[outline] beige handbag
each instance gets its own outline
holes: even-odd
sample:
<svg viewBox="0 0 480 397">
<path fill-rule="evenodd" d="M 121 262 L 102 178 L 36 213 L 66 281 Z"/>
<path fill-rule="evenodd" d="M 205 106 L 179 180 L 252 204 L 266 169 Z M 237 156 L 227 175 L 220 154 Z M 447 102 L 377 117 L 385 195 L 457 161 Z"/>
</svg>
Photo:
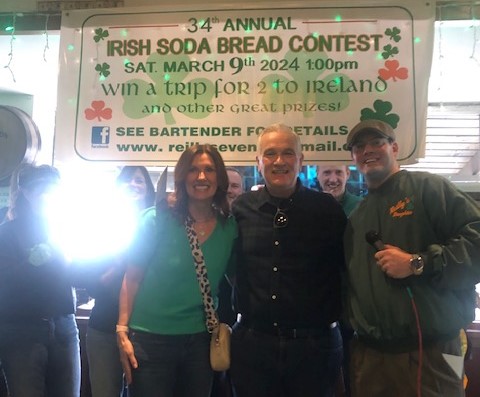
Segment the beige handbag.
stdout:
<svg viewBox="0 0 480 397">
<path fill-rule="evenodd" d="M 219 323 L 218 327 L 213 330 L 212 335 L 210 346 L 210 362 L 211 366 L 214 371 L 224 371 L 230 368 L 230 345 L 231 329 L 229 325 L 224 323 Z"/>
<path fill-rule="evenodd" d="M 206 317 L 206 324 L 208 332 L 211 333 L 210 352 L 210 362 L 211 366 L 214 371 L 224 371 L 230 368 L 230 343 L 231 329 L 228 324 L 220 323 L 216 312 L 214 308 L 214 303 L 211 294 L 211 290 L 203 254 L 200 247 L 195 230 L 193 228 L 193 221 L 189 216 L 185 221 L 185 227 L 190 245 L 195 266 L 196 273 L 204 305 Z"/>
</svg>

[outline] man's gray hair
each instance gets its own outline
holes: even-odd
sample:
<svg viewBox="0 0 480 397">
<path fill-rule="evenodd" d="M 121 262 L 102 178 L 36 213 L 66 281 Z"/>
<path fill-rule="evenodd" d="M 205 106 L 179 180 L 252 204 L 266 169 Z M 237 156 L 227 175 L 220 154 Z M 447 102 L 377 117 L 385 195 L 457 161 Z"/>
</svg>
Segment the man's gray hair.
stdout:
<svg viewBox="0 0 480 397">
<path fill-rule="evenodd" d="M 282 123 L 276 123 L 269 126 L 265 127 L 258 137 L 257 144 L 257 154 L 261 156 L 261 145 L 260 145 L 262 137 L 268 133 L 277 132 L 285 133 L 291 135 L 295 140 L 298 154 L 301 154 L 302 150 L 301 146 L 301 142 L 299 136 L 295 133 L 291 127 L 286 125 Z"/>
</svg>

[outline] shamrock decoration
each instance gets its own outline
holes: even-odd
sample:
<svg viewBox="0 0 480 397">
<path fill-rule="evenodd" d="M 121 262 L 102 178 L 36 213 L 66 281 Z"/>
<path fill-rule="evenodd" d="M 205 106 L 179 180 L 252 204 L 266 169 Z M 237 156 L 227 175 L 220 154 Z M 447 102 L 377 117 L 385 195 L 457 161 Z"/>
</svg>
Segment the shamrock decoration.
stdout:
<svg viewBox="0 0 480 397">
<path fill-rule="evenodd" d="M 398 79 L 404 80 L 408 78 L 408 69 L 404 67 L 399 67 L 400 63 L 396 60 L 389 60 L 385 62 L 385 68 L 379 69 L 379 77 L 384 80 L 387 80 L 391 78 L 394 82 Z"/>
<path fill-rule="evenodd" d="M 391 47 L 393 46 L 389 44 L 383 47 L 384 52 L 382 52 L 382 56 L 384 59 L 388 59 L 388 58 L 398 54 L 399 52 L 398 48 L 396 47 Z"/>
<path fill-rule="evenodd" d="M 53 250 L 51 246 L 45 243 L 37 244 L 31 248 L 29 253 L 28 262 L 32 265 L 36 267 L 43 265 L 51 260 L 53 256 Z"/>
<path fill-rule="evenodd" d="M 95 69 L 98 73 L 99 71 L 100 76 L 108 77 L 108 76 L 111 72 L 109 71 L 110 67 L 110 65 L 104 62 L 104 63 L 95 65 Z"/>
<path fill-rule="evenodd" d="M 108 30 L 103 30 L 102 28 L 98 28 L 96 29 L 95 30 L 95 35 L 93 38 L 96 43 L 97 43 L 101 40 L 103 40 L 109 36 L 109 34 Z"/>
<path fill-rule="evenodd" d="M 373 105 L 373 109 L 365 108 L 361 110 L 361 114 L 360 121 L 372 119 L 380 120 L 385 122 L 395 129 L 398 125 L 400 118 L 397 114 L 387 114 L 392 110 L 392 106 L 391 102 L 379 100 L 376 100 Z"/>
<path fill-rule="evenodd" d="M 84 112 L 87 120 L 92 120 L 96 118 L 99 120 L 97 121 L 102 121 L 102 119 L 111 119 L 112 115 L 112 109 L 110 108 L 106 108 L 105 106 L 105 102 L 101 100 L 99 101 L 92 101 L 91 104 L 91 108 L 87 108 Z"/>
<path fill-rule="evenodd" d="M 393 29 L 387 28 L 385 31 L 385 35 L 390 37 L 390 39 L 397 43 L 398 42 L 401 40 L 400 32 L 402 31 L 396 27 L 391 28 Z"/>
<path fill-rule="evenodd" d="M 140 94 L 135 96 L 126 94 L 123 95 L 124 103 L 123 107 L 125 115 L 132 119 L 142 119 L 156 112 L 146 111 L 146 109 L 154 109 L 160 101 L 164 101 L 173 111 L 162 114 L 166 124 L 170 125 L 176 122 L 175 118 L 176 114 L 181 114 L 192 119 L 202 119 L 207 117 L 211 114 L 206 111 L 188 111 L 178 112 L 176 107 L 199 103 L 203 105 L 210 105 L 215 94 L 214 83 L 206 78 L 192 78 L 189 71 L 185 69 L 181 69 L 177 71 L 168 73 L 162 71 L 162 67 L 146 71 L 147 79 L 140 79 L 140 78 L 128 80 L 125 84 L 136 86 Z M 164 56 L 155 52 L 148 57 L 147 61 L 154 65 L 175 64 L 179 65 L 182 64 L 187 65 L 190 61 L 190 57 L 184 54 L 180 55 L 168 55 Z M 189 92 L 181 95 L 172 95 L 171 87 L 180 86 L 190 85 L 201 85 L 205 90 L 200 98 L 196 98 L 193 92 Z"/>
<path fill-rule="evenodd" d="M 263 93 L 262 102 L 264 104 L 275 103 L 278 107 L 277 112 L 280 112 L 291 104 L 328 103 L 339 103 L 338 109 L 331 111 L 339 111 L 347 108 L 350 102 L 349 93 L 338 90 L 327 91 L 313 88 L 308 92 L 301 90 L 289 92 L 285 90 L 279 92 L 277 82 L 281 80 L 283 89 L 288 82 L 295 82 L 301 86 L 307 86 L 307 81 L 311 83 L 318 80 L 328 81 L 331 86 L 339 86 L 342 84 L 348 85 L 351 80 L 349 76 L 345 74 L 337 72 L 330 73 L 328 69 L 324 68 L 320 69 L 312 68 L 308 70 L 301 69 L 297 64 L 306 64 L 310 55 L 306 53 L 296 53 L 289 51 L 285 54 L 284 59 L 289 66 L 285 74 L 275 73 L 269 74 L 262 78 L 259 84 Z M 317 61 L 325 61 L 329 58 L 326 53 L 318 52 Z M 309 110 L 305 107 L 303 110 L 304 117 L 314 117 L 315 113 Z"/>
</svg>

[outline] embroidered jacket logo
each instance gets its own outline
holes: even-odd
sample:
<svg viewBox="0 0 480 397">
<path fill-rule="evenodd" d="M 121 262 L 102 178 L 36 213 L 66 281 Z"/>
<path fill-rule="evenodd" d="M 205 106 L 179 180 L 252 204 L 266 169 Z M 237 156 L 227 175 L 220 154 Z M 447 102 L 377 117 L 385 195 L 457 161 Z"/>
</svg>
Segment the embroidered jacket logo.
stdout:
<svg viewBox="0 0 480 397">
<path fill-rule="evenodd" d="M 401 200 L 398 201 L 397 204 L 393 205 L 390 209 L 390 215 L 394 218 L 401 218 L 405 216 L 409 216 L 413 215 L 414 206 L 413 199 L 406 197 L 405 199 Z"/>
</svg>

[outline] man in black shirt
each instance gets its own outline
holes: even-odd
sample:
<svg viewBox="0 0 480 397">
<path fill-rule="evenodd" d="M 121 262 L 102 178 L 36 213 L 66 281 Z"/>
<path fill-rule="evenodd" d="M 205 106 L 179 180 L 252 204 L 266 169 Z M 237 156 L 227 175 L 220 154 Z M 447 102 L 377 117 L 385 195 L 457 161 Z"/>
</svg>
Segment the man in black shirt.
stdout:
<svg viewBox="0 0 480 397">
<path fill-rule="evenodd" d="M 232 340 L 232 378 L 238 397 L 304 397 L 333 396 L 342 357 L 342 341 L 337 324 L 341 307 L 340 279 L 344 266 L 342 239 L 346 221 L 342 208 L 331 195 L 307 189 L 301 185 L 298 176 L 303 160 L 299 138 L 290 128 L 282 124 L 274 124 L 263 131 L 259 137 L 257 149 L 257 165 L 265 181 L 265 188 L 255 192 L 246 193 L 235 200 L 232 209 L 239 226 L 239 241 L 236 280 L 236 294 L 241 320 L 235 325 Z"/>
</svg>

